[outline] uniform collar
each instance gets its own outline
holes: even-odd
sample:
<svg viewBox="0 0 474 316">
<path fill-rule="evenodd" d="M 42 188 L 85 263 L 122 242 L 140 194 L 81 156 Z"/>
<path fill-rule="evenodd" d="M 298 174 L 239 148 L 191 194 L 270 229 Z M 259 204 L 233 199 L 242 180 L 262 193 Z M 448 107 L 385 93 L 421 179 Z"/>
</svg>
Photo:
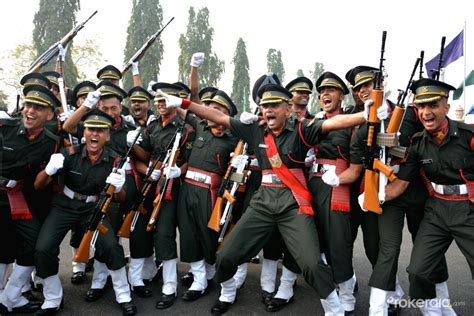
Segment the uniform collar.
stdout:
<svg viewBox="0 0 474 316">
<path fill-rule="evenodd" d="M 101 154 L 101 157 L 96 161 L 101 161 L 108 162 L 109 160 L 109 152 L 107 146 L 104 146 L 103 150 Z M 84 144 L 81 151 L 81 158 L 84 159 L 88 159 L 88 157 L 86 149 L 86 145 Z"/>
<path fill-rule="evenodd" d="M 26 128 L 25 128 L 22 120 L 21 119 L 16 135 L 17 133 L 17 136 L 23 135 L 27 137 L 28 137 L 28 132 Z M 43 137 L 46 127 L 47 126 L 43 126 L 43 130 L 40 134 L 39 132 L 38 136 L 34 138 L 37 139 L 41 139 L 39 138 Z"/>
<path fill-rule="evenodd" d="M 293 132 L 295 129 L 295 127 L 299 122 L 297 118 L 291 118 L 287 119 L 284 126 L 281 131 L 279 135 L 280 135 L 286 130 Z M 268 128 L 268 127 L 266 124 L 265 129 L 265 133 L 273 132 Z"/>
<path fill-rule="evenodd" d="M 457 123 L 457 122 L 452 120 L 447 117 L 448 123 L 448 133 L 441 145 L 447 143 L 450 139 L 451 138 L 459 138 L 459 129 Z M 423 133 L 424 137 L 427 138 L 436 143 L 436 141 L 434 140 L 432 135 L 425 129 L 424 128 Z"/>
</svg>

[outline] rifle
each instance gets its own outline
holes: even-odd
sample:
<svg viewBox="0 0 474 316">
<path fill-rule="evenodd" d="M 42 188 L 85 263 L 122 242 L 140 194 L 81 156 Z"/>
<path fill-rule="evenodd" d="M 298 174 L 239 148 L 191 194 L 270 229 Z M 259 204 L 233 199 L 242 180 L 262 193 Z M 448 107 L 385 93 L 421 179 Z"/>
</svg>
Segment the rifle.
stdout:
<svg viewBox="0 0 474 316">
<path fill-rule="evenodd" d="M 160 154 L 160 155 L 149 169 L 145 177 L 144 182 L 142 186 L 140 195 L 137 195 L 137 199 L 129 213 L 126 216 L 120 229 L 117 234 L 117 236 L 125 238 L 129 238 L 131 233 L 134 229 L 137 221 L 140 214 L 145 214 L 146 210 L 143 205 L 147 197 L 152 186 L 154 181 L 150 178 L 154 170 L 161 170 L 162 168 L 167 162 L 170 156 L 171 151 L 171 147 L 176 135 L 180 129 L 176 129 L 175 133 L 169 143 L 166 147 Z"/>
<path fill-rule="evenodd" d="M 385 177 L 392 181 L 396 178 L 393 173 L 393 170 L 385 164 L 385 149 L 380 147 L 377 143 L 375 137 L 383 129 L 383 125 L 377 116 L 377 109 L 381 106 L 384 101 L 384 92 L 382 88 L 383 76 L 383 66 L 386 36 L 386 31 L 383 31 L 381 54 L 379 69 L 375 77 L 375 83 L 371 97 L 373 104 L 370 108 L 368 120 L 366 155 L 364 158 L 365 176 L 365 194 L 363 208 L 376 213 L 381 214 L 382 210 L 380 206 L 380 200 L 384 198 L 384 185 Z"/>
<path fill-rule="evenodd" d="M 419 56 L 420 62 L 419 79 L 422 79 L 423 73 L 423 64 L 424 56 L 424 52 L 423 49 L 420 53 L 420 58 Z"/>
<path fill-rule="evenodd" d="M 208 228 L 212 229 L 217 232 L 220 232 L 221 228 L 221 220 L 227 218 L 223 216 L 222 209 L 225 201 L 226 201 L 233 205 L 236 202 L 234 197 L 235 191 L 232 195 L 228 189 L 232 180 L 231 178 L 235 168 L 232 166 L 232 162 L 238 155 L 242 155 L 244 150 L 245 143 L 240 139 L 236 147 L 235 147 L 231 161 L 224 176 L 221 184 L 217 193 L 217 198 L 212 211 L 211 216 L 208 222 Z"/>
<path fill-rule="evenodd" d="M 145 43 L 138 50 L 130 59 L 131 61 L 136 62 L 140 60 L 144 55 L 146 51 L 155 41 L 160 35 L 163 31 L 171 22 L 174 18 L 173 16 L 162 28 L 155 33 L 151 35 Z M 122 76 L 126 75 L 125 74 L 131 66 L 131 62 L 127 63 L 122 71 Z"/>
<path fill-rule="evenodd" d="M 444 35 L 442 38 L 441 45 L 440 54 L 439 58 L 438 69 L 434 71 L 432 71 L 432 79 L 439 80 L 440 75 L 443 64 L 443 59 L 445 42 L 446 38 Z"/>
<path fill-rule="evenodd" d="M 89 259 L 90 248 L 95 245 L 99 232 L 105 234 L 108 230 L 102 223 L 106 215 L 109 206 L 112 200 L 115 189 L 114 185 L 106 184 L 100 195 L 100 198 L 95 208 L 91 219 L 89 222 L 87 231 L 84 235 L 73 261 L 87 263 Z M 132 145 L 114 170 L 121 169 L 127 160 L 132 150 L 133 146 L 137 141 L 143 129 L 140 127 Z"/>
<path fill-rule="evenodd" d="M 65 48 L 73 39 L 77 34 L 85 25 L 98 11 L 96 10 L 91 16 L 81 23 L 76 26 L 59 41 L 52 45 L 35 60 L 29 68 L 28 73 L 39 72 L 42 66 L 46 65 L 59 51 L 58 46 L 60 43 Z"/>
<path fill-rule="evenodd" d="M 167 189 L 168 184 L 170 179 L 162 175 L 159 180 L 157 187 L 161 189 L 153 202 L 154 207 L 147 226 L 147 232 L 151 232 L 154 228 L 163 202 L 163 198 Z M 173 146 L 171 150 L 167 164 L 167 167 L 171 167 L 175 165 L 179 154 L 179 149 L 181 137 L 181 132 L 185 126 L 183 124 L 178 128 L 179 132 L 175 135 Z"/>
</svg>

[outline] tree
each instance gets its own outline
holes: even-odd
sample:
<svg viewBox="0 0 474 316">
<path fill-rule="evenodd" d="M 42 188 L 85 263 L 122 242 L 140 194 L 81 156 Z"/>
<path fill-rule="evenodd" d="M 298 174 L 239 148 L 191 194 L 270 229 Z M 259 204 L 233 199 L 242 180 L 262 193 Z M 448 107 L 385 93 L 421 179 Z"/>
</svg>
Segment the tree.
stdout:
<svg viewBox="0 0 474 316">
<path fill-rule="evenodd" d="M 8 112 L 9 108 L 8 107 L 8 97 L 3 90 L 0 90 L 0 111 L 3 111 Z"/>
<path fill-rule="evenodd" d="M 124 65 L 147 40 L 150 36 L 158 31 L 162 27 L 163 13 L 159 0 L 133 0 L 132 13 L 128 24 L 126 44 L 124 51 Z M 159 36 L 151 47 L 147 50 L 140 62 L 140 77 L 145 86 L 152 80 L 157 81 L 160 71 L 160 67 L 163 56 L 163 44 Z M 123 79 L 123 87 L 127 90 L 133 87 L 132 76 L 131 71 L 128 71 L 126 75 Z"/>
<path fill-rule="evenodd" d="M 276 74 L 282 83 L 284 80 L 285 73 L 284 66 L 282 61 L 282 57 L 281 52 L 282 51 L 271 48 L 268 50 L 267 57 L 267 68 L 268 72 L 272 72 Z"/>
<path fill-rule="evenodd" d="M 181 34 L 179 40 L 179 44 L 181 52 L 178 58 L 179 74 L 179 80 L 187 84 L 190 71 L 189 62 L 193 53 L 202 51 L 205 55 L 205 60 L 199 71 L 200 87 L 217 86 L 220 79 L 225 69 L 224 61 L 219 59 L 216 54 L 212 51 L 212 43 L 214 30 L 209 24 L 209 10 L 205 7 L 199 10 L 196 15 L 193 7 L 190 7 L 186 34 Z"/>
<path fill-rule="evenodd" d="M 76 23 L 75 15 L 80 8 L 79 0 L 40 0 L 39 9 L 36 13 L 33 20 L 34 24 L 33 37 L 34 48 L 36 51 L 36 56 L 40 55 L 52 45 L 58 41 L 63 37 L 73 28 Z M 64 70 L 64 78 L 68 86 L 75 86 L 77 83 L 77 78 L 78 74 L 76 66 L 72 63 L 71 52 L 73 48 L 73 43 L 71 42 L 65 59 Z M 54 70 L 56 60 L 54 57 L 41 71 Z"/>
<path fill-rule="evenodd" d="M 296 74 L 297 77 L 301 77 L 304 76 L 304 73 L 302 69 L 298 69 L 297 73 Z"/>
<path fill-rule="evenodd" d="M 232 88 L 232 92 L 231 97 L 235 104 L 239 112 L 242 113 L 249 110 L 250 83 L 249 72 L 249 63 L 246 51 L 246 45 L 242 38 L 239 38 L 236 49 L 233 59 L 234 69 L 234 76 Z"/>
<path fill-rule="evenodd" d="M 319 112 L 320 107 L 319 104 L 319 100 L 318 96 L 319 94 L 316 89 L 316 83 L 320 76 L 325 72 L 323 63 L 316 62 L 314 66 L 314 70 L 310 71 L 311 79 L 312 80 L 314 85 L 313 90 L 312 96 L 310 104 L 310 112 L 315 113 Z"/>
</svg>

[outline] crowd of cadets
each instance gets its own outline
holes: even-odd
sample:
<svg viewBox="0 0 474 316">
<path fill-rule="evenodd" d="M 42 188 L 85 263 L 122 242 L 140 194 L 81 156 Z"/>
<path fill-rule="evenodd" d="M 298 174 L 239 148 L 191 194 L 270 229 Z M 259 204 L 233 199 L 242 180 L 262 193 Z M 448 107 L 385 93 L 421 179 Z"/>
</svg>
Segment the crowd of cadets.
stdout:
<svg viewBox="0 0 474 316">
<path fill-rule="evenodd" d="M 162 273 L 163 285 L 155 308 L 164 309 L 173 306 L 178 294 L 178 253 L 176 237 L 179 230 L 179 261 L 189 263 L 190 270 L 180 281 L 187 288 L 180 297 L 186 301 L 194 301 L 207 294 L 210 280 L 221 284 L 221 294 L 211 310 L 213 314 L 224 314 L 236 300 L 237 291 L 245 282 L 247 263 L 263 249 L 261 277 L 261 297 L 266 310 L 273 313 L 293 302 L 293 289 L 298 273 L 318 292 L 325 315 L 354 315 L 358 285 L 353 265 L 353 245 L 361 226 L 365 253 L 373 268 L 370 280 L 370 315 L 396 315 L 400 310 L 396 304 L 404 295 L 396 276 L 405 216 L 414 244 L 409 268 L 410 298 L 425 300 L 421 311 L 426 315 L 456 315 L 449 303 L 445 252 L 454 238 L 474 271 L 474 217 L 471 204 L 474 198 L 474 144 L 471 126 L 447 118 L 450 85 L 433 79 L 420 79 L 412 84 L 413 106 L 408 106 L 398 136 L 399 145 L 409 149 L 405 155 L 389 154 L 388 163 L 399 178 L 386 186 L 386 198 L 381 215 L 363 209 L 363 179 L 368 125 L 366 121 L 377 68 L 358 66 L 348 71 L 344 80 L 334 73 L 324 72 L 315 84 L 321 111 L 314 116 L 307 109 L 314 82 L 305 77 L 295 78 L 284 87 L 275 74 L 264 75 L 255 82 L 251 97 L 259 107 L 257 115 L 243 112 L 236 120 L 237 108 L 224 91 L 210 86 L 200 90 L 198 69 L 204 61 L 203 53 L 195 53 L 191 61 L 190 89 L 183 83 L 150 83 L 147 89 L 142 87 L 137 62 L 132 67 L 135 86 L 128 93 L 120 88 L 121 71 L 109 65 L 97 72 L 99 82 L 83 81 L 71 90 L 70 111 L 57 111 L 61 106 L 58 72 L 31 73 L 22 78 L 23 100 L 19 118 L 9 118 L 4 112 L 0 124 L 0 240 L 0 262 L 0 288 L 0 314 L 16 313 L 55 314 L 63 307 L 63 292 L 58 274 L 60 245 L 67 233 L 71 231 L 70 245 L 75 256 L 106 184 L 113 187 L 113 200 L 102 223 L 108 229 L 98 234 L 94 247 L 93 278 L 85 299 L 90 303 L 101 298 L 108 276 L 112 279 L 116 299 L 124 316 L 138 313 L 131 296 L 149 297 L 153 295 L 147 285 L 157 273 Z M 243 164 L 248 171 L 246 191 L 236 194 L 231 232 L 219 244 L 219 232 L 208 227 L 223 177 Z M 151 192 L 143 201 L 144 212 L 137 217 L 130 234 L 128 270 L 123 248 L 117 235 L 128 212 L 136 202 L 147 182 Z M 71 283 L 84 283 L 87 263 L 73 261 Z M 29 291 L 31 277 L 42 284 L 44 302 L 34 301 Z M 388 123 L 394 104 L 386 100 L 377 112 L 378 118 Z M 343 109 L 342 101 L 351 92 L 357 104 Z M 280 286 L 276 288 L 277 263 L 282 258 L 283 262 Z M 245 142 L 245 153 L 231 156 L 240 140 Z M 149 221 L 157 201 L 162 204 L 152 226 Z M 173 144 L 177 157 L 166 162 Z M 8 278 L 7 265 L 15 263 Z M 128 108 L 121 104 L 127 97 L 130 102 Z M 118 165 L 129 150 L 132 154 Z"/>
</svg>

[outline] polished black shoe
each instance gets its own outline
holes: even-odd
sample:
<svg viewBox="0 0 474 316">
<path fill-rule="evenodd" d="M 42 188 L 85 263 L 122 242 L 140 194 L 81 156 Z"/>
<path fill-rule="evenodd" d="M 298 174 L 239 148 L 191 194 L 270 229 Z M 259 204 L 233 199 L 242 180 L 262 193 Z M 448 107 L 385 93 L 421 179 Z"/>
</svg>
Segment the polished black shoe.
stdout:
<svg viewBox="0 0 474 316">
<path fill-rule="evenodd" d="M 292 296 L 291 298 L 287 300 L 288 299 L 272 298 L 265 308 L 267 312 L 274 312 L 279 311 L 285 307 L 287 305 L 293 302 L 294 300 Z"/>
<path fill-rule="evenodd" d="M 206 287 L 206 289 L 201 291 L 191 290 L 187 290 L 187 291 L 183 293 L 182 298 L 185 301 L 194 301 L 207 294 L 208 294 L 208 290 Z"/>
<path fill-rule="evenodd" d="M 142 298 L 147 298 L 152 296 L 152 293 L 150 289 L 145 286 L 134 286 L 133 288 L 133 292 L 138 296 Z"/>
<path fill-rule="evenodd" d="M 103 290 L 105 289 L 89 289 L 86 294 L 86 301 L 91 302 L 92 302 L 96 301 L 102 297 L 105 291 Z"/>
<path fill-rule="evenodd" d="M 162 293 L 160 297 L 155 306 L 158 309 L 164 309 L 168 308 L 173 305 L 176 299 L 176 293 L 168 295 Z"/>
<path fill-rule="evenodd" d="M 43 289 L 43 285 L 40 283 L 35 284 L 33 281 L 30 281 L 31 290 L 37 292 L 41 292 L 42 294 Z"/>
<path fill-rule="evenodd" d="M 190 287 L 192 284 L 194 280 L 193 274 L 190 272 L 189 272 L 186 274 L 180 279 L 181 285 L 188 287 Z"/>
<path fill-rule="evenodd" d="M 29 291 L 23 292 L 22 295 L 25 298 L 29 301 L 32 302 L 42 302 L 40 298 L 36 297 L 30 289 Z"/>
<path fill-rule="evenodd" d="M 230 307 L 233 303 L 225 302 L 218 300 L 211 309 L 211 314 L 214 315 L 220 315 L 226 313 Z"/>
<path fill-rule="evenodd" d="M 63 309 L 64 305 L 64 298 L 61 302 L 59 307 L 48 308 L 44 309 L 41 308 L 36 311 L 34 315 L 37 316 L 45 316 L 54 315 L 62 309 Z"/>
<path fill-rule="evenodd" d="M 344 312 L 344 316 L 354 316 L 355 315 L 355 311 L 353 310 L 351 311 L 346 311 Z"/>
<path fill-rule="evenodd" d="M 389 304 L 388 309 L 388 316 L 395 316 L 399 315 L 399 314 L 401 310 L 400 306 L 397 304 Z"/>
<path fill-rule="evenodd" d="M 275 294 L 276 293 L 271 293 L 264 290 L 263 289 L 261 294 L 262 296 L 262 304 L 263 302 L 266 306 L 269 303 Z"/>
<path fill-rule="evenodd" d="M 78 285 L 83 283 L 85 279 L 85 272 L 81 271 L 79 272 L 75 272 L 71 277 L 71 283 L 74 284 Z"/>
<path fill-rule="evenodd" d="M 35 302 L 37 303 L 29 302 L 23 306 L 12 308 L 12 313 L 27 313 L 29 314 L 34 313 L 40 309 L 42 304 L 37 302 Z"/>
<path fill-rule="evenodd" d="M 134 315 L 137 313 L 137 309 L 133 302 L 131 301 L 129 302 L 121 303 L 119 304 L 122 310 L 122 315 Z"/>
</svg>

